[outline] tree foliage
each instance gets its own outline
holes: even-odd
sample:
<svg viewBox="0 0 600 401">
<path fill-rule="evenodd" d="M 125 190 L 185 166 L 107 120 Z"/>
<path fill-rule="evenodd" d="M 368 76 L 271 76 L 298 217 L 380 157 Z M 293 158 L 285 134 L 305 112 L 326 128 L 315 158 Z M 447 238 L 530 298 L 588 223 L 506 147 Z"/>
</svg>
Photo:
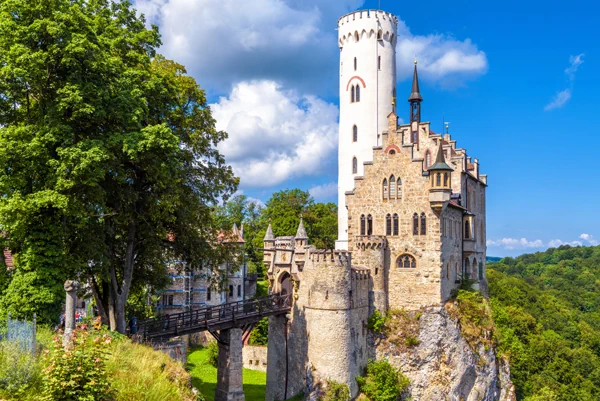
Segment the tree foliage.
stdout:
<svg viewBox="0 0 600 401">
<path fill-rule="evenodd" d="M 216 228 L 212 221 L 212 205 L 235 190 L 237 182 L 216 146 L 227 134 L 216 130 L 204 93 L 181 65 L 155 54 L 160 41 L 157 27 L 147 29 L 128 1 L 93 0 L 7 0 L 0 3 L 0 192 L 0 222 L 5 234 L 3 241 L 15 254 L 16 271 L 2 298 L 2 308 L 20 316 L 35 312 L 45 320 L 56 319 L 64 292 L 61 285 L 66 278 L 90 279 L 101 314 L 109 321 L 113 330 L 125 331 L 125 307 L 130 291 L 148 285 L 159 287 L 165 284 L 167 259 L 183 260 L 191 264 L 217 264 L 227 257 L 226 248 L 216 246 Z"/>
<path fill-rule="evenodd" d="M 509 357 L 511 368 L 511 375 L 517 391 L 518 399 L 531 400 L 558 400 L 562 401 L 595 400 L 600 399 L 600 247 L 576 247 L 563 246 L 540 253 L 525 255 L 515 258 L 504 258 L 500 262 L 488 265 L 488 277 L 493 314 L 496 325 L 500 352 Z"/>
</svg>

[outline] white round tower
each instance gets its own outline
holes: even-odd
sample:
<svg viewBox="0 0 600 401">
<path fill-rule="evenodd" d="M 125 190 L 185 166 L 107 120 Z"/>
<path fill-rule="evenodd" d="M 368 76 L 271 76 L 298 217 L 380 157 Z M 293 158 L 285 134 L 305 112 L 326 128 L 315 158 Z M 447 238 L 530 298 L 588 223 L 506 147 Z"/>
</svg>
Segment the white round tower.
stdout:
<svg viewBox="0 0 600 401">
<path fill-rule="evenodd" d="M 381 132 L 387 130 L 387 117 L 395 108 L 395 98 L 396 72 L 395 51 L 398 19 L 393 14 L 378 10 L 361 10 L 345 15 L 338 20 L 338 42 L 340 49 L 340 107 L 338 163 L 338 238 L 336 249 L 348 249 L 348 215 L 346 207 L 345 192 L 354 190 L 354 177 L 363 175 L 363 162 L 372 161 L 373 147 L 379 145 Z"/>
</svg>

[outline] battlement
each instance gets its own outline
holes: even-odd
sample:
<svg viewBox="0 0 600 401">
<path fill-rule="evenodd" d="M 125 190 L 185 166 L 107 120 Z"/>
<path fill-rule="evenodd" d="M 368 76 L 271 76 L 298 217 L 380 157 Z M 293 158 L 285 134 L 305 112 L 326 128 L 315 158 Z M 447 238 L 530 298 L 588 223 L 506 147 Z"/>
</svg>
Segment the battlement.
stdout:
<svg viewBox="0 0 600 401">
<path fill-rule="evenodd" d="M 365 39 L 369 39 L 375 41 L 386 41 L 391 43 L 395 43 L 398 19 L 393 15 L 384 11 L 370 10 L 364 10 L 351 13 L 341 18 L 338 22 L 338 33 L 339 45 L 343 46 L 345 42 L 355 43 Z"/>
<path fill-rule="evenodd" d="M 384 21 L 389 20 L 396 27 L 398 23 L 398 18 L 394 15 L 390 13 L 380 10 L 369 9 L 365 10 L 358 10 L 344 15 L 338 19 L 338 27 L 351 23 L 358 20 L 359 21 L 365 19 L 378 19 Z"/>
<path fill-rule="evenodd" d="M 351 252 L 343 250 L 312 250 L 308 257 L 311 262 L 317 267 L 329 267 L 333 265 L 344 267 L 350 267 L 351 261 Z"/>
<path fill-rule="evenodd" d="M 363 249 L 361 250 L 370 249 L 381 249 L 387 247 L 387 240 L 385 236 L 380 236 L 372 235 L 370 236 L 361 236 L 357 238 L 355 245 L 357 249 Z"/>
</svg>

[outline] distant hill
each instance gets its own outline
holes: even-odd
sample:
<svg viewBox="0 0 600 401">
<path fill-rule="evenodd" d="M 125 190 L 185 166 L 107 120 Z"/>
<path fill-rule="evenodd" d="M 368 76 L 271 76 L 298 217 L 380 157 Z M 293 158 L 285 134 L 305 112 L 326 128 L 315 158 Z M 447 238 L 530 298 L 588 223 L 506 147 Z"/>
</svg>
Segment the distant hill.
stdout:
<svg viewBox="0 0 600 401">
<path fill-rule="evenodd" d="M 511 365 L 511 376 L 516 388 L 518 400 L 595 401 L 600 400 L 600 247 L 578 247 L 563 246 L 538 253 L 504 258 L 499 262 L 488 264 L 487 273 L 492 309 L 497 329 L 498 352 L 508 357 Z"/>
<path fill-rule="evenodd" d="M 498 262 L 502 259 L 502 257 L 498 257 L 488 256 L 487 255 L 486 260 L 487 263 Z"/>
</svg>

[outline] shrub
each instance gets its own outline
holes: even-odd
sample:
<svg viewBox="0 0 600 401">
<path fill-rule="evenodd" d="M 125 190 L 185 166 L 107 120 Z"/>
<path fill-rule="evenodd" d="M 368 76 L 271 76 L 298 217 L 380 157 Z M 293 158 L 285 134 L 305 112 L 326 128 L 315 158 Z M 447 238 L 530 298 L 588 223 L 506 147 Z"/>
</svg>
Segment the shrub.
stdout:
<svg viewBox="0 0 600 401">
<path fill-rule="evenodd" d="M 459 322 L 461 332 L 468 343 L 474 352 L 478 352 L 479 345 L 483 345 L 487 349 L 494 344 L 495 328 L 488 300 L 484 298 L 481 293 L 460 289 L 457 293 L 454 302 L 448 302 L 445 306 L 450 316 Z"/>
<path fill-rule="evenodd" d="M 405 338 L 405 345 L 409 347 L 413 347 L 419 345 L 420 342 L 419 341 L 416 337 L 412 336 L 409 336 Z"/>
<path fill-rule="evenodd" d="M 372 401 L 396 401 L 400 396 L 408 387 L 409 383 L 409 379 L 402 374 L 399 369 L 395 368 L 386 360 L 372 361 L 368 363 L 364 376 L 360 376 L 356 378 L 360 391 L 366 395 Z"/>
<path fill-rule="evenodd" d="M 350 400 L 350 390 L 347 384 L 343 383 L 344 384 L 331 380 L 327 380 L 326 385 L 326 391 L 322 401 L 346 401 Z"/>
<path fill-rule="evenodd" d="M 212 341 L 207 345 L 208 351 L 208 363 L 214 367 L 217 367 L 218 363 L 218 357 L 219 349 L 218 344 L 216 341 Z"/>
<path fill-rule="evenodd" d="M 0 343 L 0 394 L 5 391 L 13 396 L 21 396 L 37 387 L 41 387 L 41 367 L 39 362 L 33 355 L 26 351 L 16 342 L 4 341 Z"/>
<path fill-rule="evenodd" d="M 383 333 L 383 332 L 385 328 L 386 320 L 386 316 L 382 314 L 377 310 L 375 310 L 371 315 L 368 320 L 368 327 L 372 332 L 377 333 Z"/>
<path fill-rule="evenodd" d="M 63 348 L 61 338 L 57 336 L 52 350 L 48 352 L 48 365 L 44 372 L 44 401 L 62 400 L 103 401 L 113 399 L 113 392 L 111 388 L 105 366 L 106 354 L 106 347 L 111 343 L 112 339 L 108 334 L 98 335 L 92 338 L 85 325 L 81 328 L 73 331 L 73 336 L 70 344 Z"/>
</svg>

